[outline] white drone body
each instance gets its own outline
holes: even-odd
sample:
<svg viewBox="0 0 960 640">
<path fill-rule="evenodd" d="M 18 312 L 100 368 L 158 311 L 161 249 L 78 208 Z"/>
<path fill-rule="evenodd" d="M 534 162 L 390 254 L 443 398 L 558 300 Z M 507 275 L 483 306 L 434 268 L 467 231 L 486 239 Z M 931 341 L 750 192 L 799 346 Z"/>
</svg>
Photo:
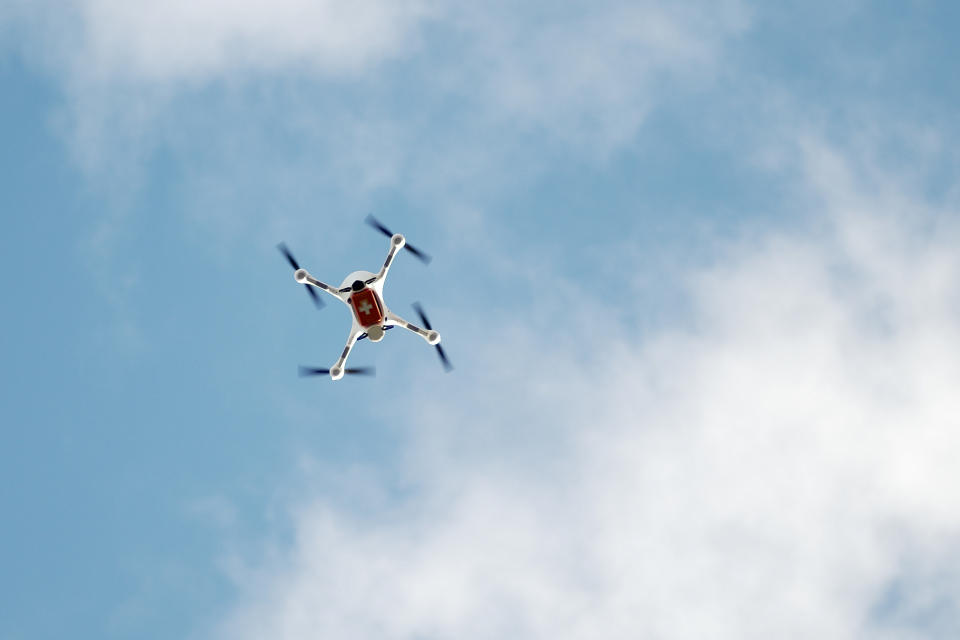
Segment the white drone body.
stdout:
<svg viewBox="0 0 960 640">
<path fill-rule="evenodd" d="M 344 279 L 339 288 L 335 288 L 316 279 L 308 272 L 297 265 L 282 244 L 281 249 L 296 268 L 294 275 L 296 282 L 320 289 L 350 307 L 352 314 L 352 324 L 343 352 L 328 372 L 332 380 L 339 380 L 345 373 L 351 373 L 345 366 L 350 353 L 357 341 L 366 337 L 375 342 L 382 340 L 385 330 L 397 326 L 404 328 L 422 337 L 428 344 L 437 346 L 442 361 L 449 371 L 449 364 L 439 345 L 441 338 L 438 332 L 432 330 L 421 309 L 415 307 L 426 325 L 426 329 L 416 326 L 391 311 L 383 301 L 383 287 L 393 259 L 406 244 L 404 236 L 398 233 L 391 236 L 389 252 L 380 271 L 376 274 L 366 271 L 357 271 L 350 274 Z M 312 372 L 327 372 L 324 370 L 312 370 Z"/>
</svg>

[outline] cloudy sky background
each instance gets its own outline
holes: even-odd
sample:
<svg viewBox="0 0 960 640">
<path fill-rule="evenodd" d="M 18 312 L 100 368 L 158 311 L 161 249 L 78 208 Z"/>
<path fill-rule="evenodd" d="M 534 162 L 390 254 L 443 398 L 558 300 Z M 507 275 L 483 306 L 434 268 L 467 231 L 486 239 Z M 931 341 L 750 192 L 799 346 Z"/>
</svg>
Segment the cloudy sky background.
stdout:
<svg viewBox="0 0 960 640">
<path fill-rule="evenodd" d="M 53 3 L 13 0 L 0 7 L 3 319 L 0 427 L 0 638 L 772 638 L 956 638 L 960 627 L 960 238 L 955 27 L 960 11 L 947 2 L 595 2 L 578 4 L 413 2 L 143 2 L 93 0 Z M 403 331 L 357 347 L 350 362 L 378 366 L 377 379 L 297 379 L 296 364 L 328 366 L 343 347 L 349 317 L 339 306 L 315 312 L 274 247 L 284 239 L 310 272 L 329 282 L 381 264 L 388 242 L 361 223 L 370 211 L 435 257 L 429 268 L 402 253 L 391 272 L 386 301 L 401 315 L 421 300 L 457 369 L 445 375 L 430 348 Z"/>
</svg>

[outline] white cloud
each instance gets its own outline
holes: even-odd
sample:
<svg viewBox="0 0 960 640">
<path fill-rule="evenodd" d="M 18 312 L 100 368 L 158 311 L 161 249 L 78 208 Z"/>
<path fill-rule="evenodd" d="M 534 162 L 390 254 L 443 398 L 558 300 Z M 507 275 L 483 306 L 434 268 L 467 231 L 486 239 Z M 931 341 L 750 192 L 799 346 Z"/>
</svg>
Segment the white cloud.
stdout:
<svg viewBox="0 0 960 640">
<path fill-rule="evenodd" d="M 222 0 L 152 2 L 132 0 L 81 0 L 77 5 L 83 37 L 78 57 L 71 61 L 74 73 L 95 78 L 112 76 L 157 81 L 183 79 L 201 81 L 237 71 L 269 71 L 306 68 L 327 72 L 354 72 L 405 50 L 419 22 L 431 12 L 427 0 L 339 2 L 335 0 L 226 1 Z"/>
<path fill-rule="evenodd" d="M 960 529 L 960 424 L 960 260 L 952 211 L 929 212 L 927 204 L 893 188 L 829 148 L 807 140 L 801 165 L 826 212 L 818 229 L 755 235 L 689 279 L 694 313 L 683 330 L 666 329 L 642 342 L 582 331 L 603 306 L 596 299 L 574 312 L 565 335 L 506 325 L 457 378 L 410 400 L 408 443 L 401 472 L 383 487 L 402 488 L 404 499 L 379 501 L 349 493 L 348 484 L 325 488 L 293 511 L 294 542 L 258 566 L 235 570 L 244 597 L 220 630 L 225 638 L 481 638 L 884 638 L 947 637 L 957 622 L 957 555 L 953 552 Z"/>
<path fill-rule="evenodd" d="M 672 90 L 685 84 L 702 85 L 710 82 L 727 41 L 745 31 L 749 15 L 739 2 L 703 3 L 617 2 L 600 4 L 590 3 L 578 8 L 517 10 L 510 3 L 495 10 L 471 8 L 450 20 L 455 30 L 467 33 L 466 55 L 445 72 L 456 76 L 462 85 L 456 90 L 480 95 L 496 118 L 512 122 L 514 126 L 544 130 L 565 142 L 578 142 L 607 151 L 631 139 L 649 111 Z"/>
<path fill-rule="evenodd" d="M 134 209 L 149 210 L 138 198 L 151 178 L 162 184 L 189 225 L 211 230 L 212 246 L 220 246 L 234 237 L 267 233 L 263 227 L 308 212 L 310 225 L 317 223 L 316 202 L 324 202 L 324 212 L 362 210 L 376 193 L 393 189 L 417 208 L 455 225 L 451 211 L 482 210 L 482 202 L 540 177 L 561 149 L 595 158 L 629 142 L 662 92 L 656 83 L 671 78 L 705 79 L 727 41 L 741 31 L 745 22 L 736 0 L 687 2 L 680 8 L 617 0 L 568 6 L 502 4 L 476 6 L 438 0 L 344 2 L 291 0 L 272 2 L 74 0 L 66 3 L 16 1 L 0 14 L 24 60 L 49 72 L 62 89 L 62 101 L 50 123 L 66 139 L 69 156 L 84 172 L 97 193 L 108 197 L 95 242 L 105 260 L 111 260 L 111 243 L 98 240 L 119 236 Z"/>
<path fill-rule="evenodd" d="M 630 141 L 652 108 L 673 92 L 710 84 L 727 43 L 744 31 L 749 21 L 740 1 L 667 3 L 614 1 L 556 6 L 507 3 L 473 5 L 437 0 L 338 2 L 331 0 L 149 2 L 110 0 L 76 0 L 65 9 L 42 3 L 19 12 L 24 49 L 54 72 L 66 89 L 68 100 L 64 129 L 83 167 L 108 170 L 138 164 L 160 147 L 189 156 L 194 138 L 231 137 L 241 127 L 267 128 L 293 136 L 320 129 L 321 135 L 303 141 L 333 158 L 354 152 L 350 145 L 322 146 L 332 138 L 365 138 L 369 128 L 408 131 L 407 156 L 394 163 L 417 165 L 420 172 L 444 177 L 455 165 L 495 167 L 531 162 L 517 157 L 556 143 L 601 156 Z M 196 99 L 241 92 L 252 121 L 224 118 L 222 99 Z M 202 129 L 179 139 L 174 131 L 194 121 L 204 109 Z M 365 162 L 378 174 L 390 171 L 374 148 Z M 331 131 L 361 114 L 357 133 Z"/>
</svg>

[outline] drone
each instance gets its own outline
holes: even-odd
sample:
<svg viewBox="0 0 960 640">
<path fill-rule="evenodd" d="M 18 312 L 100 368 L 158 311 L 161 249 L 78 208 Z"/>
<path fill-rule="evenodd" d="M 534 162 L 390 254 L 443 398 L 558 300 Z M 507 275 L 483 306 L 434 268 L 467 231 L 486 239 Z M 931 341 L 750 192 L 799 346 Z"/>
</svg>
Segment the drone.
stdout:
<svg viewBox="0 0 960 640">
<path fill-rule="evenodd" d="M 308 294 L 319 309 L 326 306 L 313 288 L 322 290 L 350 307 L 352 314 L 352 324 L 345 347 L 335 364 L 329 368 L 299 367 L 300 376 L 329 375 L 334 382 L 346 375 L 376 375 L 373 367 L 346 368 L 346 362 L 352 349 L 359 340 L 368 339 L 372 342 L 381 342 L 386 331 L 398 325 L 416 334 L 436 348 L 444 369 L 449 372 L 452 367 L 440 343 L 440 334 L 434 330 L 420 304 L 416 302 L 412 305 L 425 328 L 414 325 L 391 311 L 383 301 L 383 289 L 388 272 L 397 253 L 405 248 L 426 264 L 430 263 L 431 257 L 407 243 L 404 235 L 392 233 L 370 214 L 364 221 L 390 238 L 390 248 L 382 267 L 377 274 L 366 271 L 356 271 L 348 275 L 337 289 L 318 280 L 300 266 L 284 242 L 277 246 L 294 270 L 294 279 L 305 286 Z"/>
</svg>

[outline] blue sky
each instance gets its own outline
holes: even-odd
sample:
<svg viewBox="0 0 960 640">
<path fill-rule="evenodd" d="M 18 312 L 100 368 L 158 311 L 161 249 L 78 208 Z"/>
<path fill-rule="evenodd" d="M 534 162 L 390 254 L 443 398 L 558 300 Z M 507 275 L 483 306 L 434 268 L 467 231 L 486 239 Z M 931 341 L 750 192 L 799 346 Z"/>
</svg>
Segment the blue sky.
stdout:
<svg viewBox="0 0 960 640">
<path fill-rule="evenodd" d="M 65 4 L 14 2 L 0 10 L 4 311 L 0 473 L 0 638 L 558 638 L 953 638 L 960 629 L 957 489 L 960 280 L 955 44 L 958 9 L 946 2 L 604 2 L 565 5 L 494 3 L 475 8 L 444 2 L 176 2 L 159 11 L 149 3 L 78 0 Z M 313 275 L 333 284 L 355 269 L 377 270 L 388 242 L 361 223 L 370 211 L 435 257 L 429 268 L 403 253 L 393 266 L 385 297 L 394 311 L 413 319 L 410 302 L 421 300 L 457 369 L 445 375 L 430 348 L 401 330 L 355 348 L 351 364 L 378 366 L 376 379 L 300 380 L 296 365 L 330 366 L 342 348 L 350 321 L 339 305 L 315 311 L 274 246 L 284 240 Z"/>
</svg>

